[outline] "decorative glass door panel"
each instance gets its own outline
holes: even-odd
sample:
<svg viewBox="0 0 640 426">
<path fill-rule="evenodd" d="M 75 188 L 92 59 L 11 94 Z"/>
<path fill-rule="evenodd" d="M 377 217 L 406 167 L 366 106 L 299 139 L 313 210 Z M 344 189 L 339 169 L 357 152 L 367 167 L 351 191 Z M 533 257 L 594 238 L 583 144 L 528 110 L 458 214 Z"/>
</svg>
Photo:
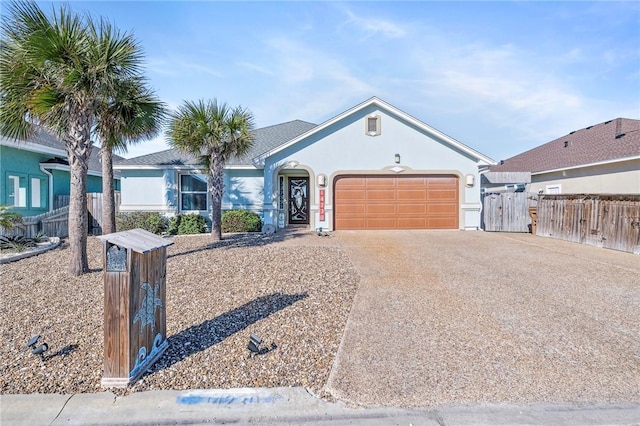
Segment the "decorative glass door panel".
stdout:
<svg viewBox="0 0 640 426">
<path fill-rule="evenodd" d="M 309 200 L 308 195 L 309 177 L 289 177 L 289 224 L 309 224 Z"/>
</svg>

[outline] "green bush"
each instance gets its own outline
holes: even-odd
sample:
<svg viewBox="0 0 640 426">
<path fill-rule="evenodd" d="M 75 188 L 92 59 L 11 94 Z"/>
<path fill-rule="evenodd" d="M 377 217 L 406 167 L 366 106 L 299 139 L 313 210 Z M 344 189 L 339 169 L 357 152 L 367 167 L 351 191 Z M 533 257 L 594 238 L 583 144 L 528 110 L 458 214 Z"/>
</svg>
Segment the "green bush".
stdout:
<svg viewBox="0 0 640 426">
<path fill-rule="evenodd" d="M 170 218 L 169 219 L 168 224 L 167 233 L 171 235 L 175 235 L 179 233 L 179 228 L 183 215 L 177 215 Z"/>
<path fill-rule="evenodd" d="M 246 210 L 231 210 L 222 214 L 222 232 L 261 232 L 262 222 L 260 216 L 254 212 Z"/>
<path fill-rule="evenodd" d="M 28 248 L 33 247 L 36 245 L 33 239 L 22 236 L 0 236 L 0 250 L 7 250 L 15 252 L 22 252 Z"/>
<path fill-rule="evenodd" d="M 161 234 L 167 230 L 168 219 L 158 212 L 145 212 L 141 211 L 139 212 L 122 212 L 117 214 L 116 219 L 116 229 L 119 231 L 123 231 L 138 228 L 144 229 L 155 234 Z"/>
<path fill-rule="evenodd" d="M 196 213 L 190 213 L 192 214 L 183 215 L 178 221 L 178 234 L 198 234 L 206 232 L 206 219 L 202 216 Z"/>
</svg>

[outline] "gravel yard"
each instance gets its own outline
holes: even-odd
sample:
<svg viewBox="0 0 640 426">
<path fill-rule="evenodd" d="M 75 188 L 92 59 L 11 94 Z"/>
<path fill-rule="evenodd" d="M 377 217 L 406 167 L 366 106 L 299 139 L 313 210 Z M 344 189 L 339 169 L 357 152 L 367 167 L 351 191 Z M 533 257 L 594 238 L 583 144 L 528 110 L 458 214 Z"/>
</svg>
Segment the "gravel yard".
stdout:
<svg viewBox="0 0 640 426">
<path fill-rule="evenodd" d="M 168 248 L 167 279 L 167 330 L 169 348 L 148 374 L 128 390 L 181 389 L 248 387 L 303 386 L 319 394 L 327 380 L 342 335 L 359 279 L 359 275 L 334 239 L 307 232 L 282 232 L 270 237 L 254 234 L 235 234 L 212 246 L 208 236 L 182 236 L 174 238 L 175 244 Z M 72 279 L 66 273 L 69 251 L 67 243 L 41 255 L 0 266 L 0 332 L 3 340 L 0 349 L 0 393 L 80 393 L 101 391 L 100 382 L 103 369 L 103 302 L 102 247 L 99 240 L 90 236 L 88 245 L 91 273 Z M 276 348 L 264 355 L 248 358 L 247 342 L 250 333 L 256 333 L 268 345 L 275 344 Z M 50 348 L 44 363 L 25 348 L 27 339 L 39 333 Z"/>
</svg>

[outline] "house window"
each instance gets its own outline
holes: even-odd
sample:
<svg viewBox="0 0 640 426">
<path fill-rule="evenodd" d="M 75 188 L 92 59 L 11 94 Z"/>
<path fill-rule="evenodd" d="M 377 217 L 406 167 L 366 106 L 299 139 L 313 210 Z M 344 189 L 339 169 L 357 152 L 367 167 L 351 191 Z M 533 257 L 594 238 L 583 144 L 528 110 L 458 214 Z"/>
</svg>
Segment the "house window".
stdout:
<svg viewBox="0 0 640 426">
<path fill-rule="evenodd" d="M 373 115 L 366 117 L 365 133 L 370 136 L 376 136 L 381 134 L 381 123 L 379 115 Z"/>
<path fill-rule="evenodd" d="M 31 208 L 47 208 L 47 193 L 48 195 L 47 187 L 47 183 L 45 179 L 41 178 L 35 178 L 31 177 Z"/>
<path fill-rule="evenodd" d="M 284 210 L 285 208 L 285 187 L 284 176 L 280 175 L 282 176 L 279 176 L 279 210 Z"/>
<path fill-rule="evenodd" d="M 190 210 L 207 211 L 207 186 L 206 177 L 202 175 L 181 175 L 180 180 L 180 190 L 181 210 Z"/>
<path fill-rule="evenodd" d="M 561 194 L 561 185 L 559 184 L 555 185 L 546 185 L 546 194 Z"/>
<path fill-rule="evenodd" d="M 27 208 L 27 179 L 25 176 L 11 175 L 7 175 L 7 204 L 10 206 Z"/>
</svg>

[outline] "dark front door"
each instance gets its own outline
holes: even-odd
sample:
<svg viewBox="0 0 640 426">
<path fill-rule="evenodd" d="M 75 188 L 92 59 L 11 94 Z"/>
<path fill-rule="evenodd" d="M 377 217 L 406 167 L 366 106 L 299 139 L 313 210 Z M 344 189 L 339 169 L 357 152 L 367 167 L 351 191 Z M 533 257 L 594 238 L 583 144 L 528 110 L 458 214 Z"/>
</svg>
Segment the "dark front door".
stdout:
<svg viewBox="0 0 640 426">
<path fill-rule="evenodd" d="M 308 195 L 309 177 L 289 177 L 289 224 L 309 224 L 309 200 Z"/>
</svg>

